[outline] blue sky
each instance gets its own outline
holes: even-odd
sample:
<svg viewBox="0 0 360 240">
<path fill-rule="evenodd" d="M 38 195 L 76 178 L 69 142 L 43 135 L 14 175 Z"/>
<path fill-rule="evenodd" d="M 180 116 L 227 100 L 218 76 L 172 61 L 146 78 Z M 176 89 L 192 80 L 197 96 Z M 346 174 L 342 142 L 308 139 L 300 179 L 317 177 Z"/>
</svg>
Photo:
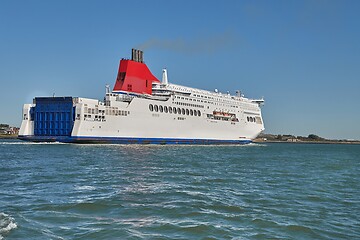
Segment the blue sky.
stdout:
<svg viewBox="0 0 360 240">
<path fill-rule="evenodd" d="M 20 126 L 22 104 L 31 102 L 34 96 L 50 96 L 54 93 L 58 96 L 76 96 L 103 99 L 106 84 L 114 85 L 120 58 L 129 58 L 133 47 L 143 48 L 145 61 L 154 74 L 160 79 L 163 66 L 168 69 L 169 81 L 178 84 L 210 90 L 217 88 L 222 92 L 240 90 L 249 98 L 265 97 L 266 102 L 262 112 L 267 133 L 303 135 L 314 134 L 333 139 L 360 139 L 360 110 L 359 106 L 360 76 L 360 1 L 325 1 L 320 0 L 304 1 L 141 1 L 80 1 L 35 1 L 0 0 L 0 122 Z"/>
</svg>

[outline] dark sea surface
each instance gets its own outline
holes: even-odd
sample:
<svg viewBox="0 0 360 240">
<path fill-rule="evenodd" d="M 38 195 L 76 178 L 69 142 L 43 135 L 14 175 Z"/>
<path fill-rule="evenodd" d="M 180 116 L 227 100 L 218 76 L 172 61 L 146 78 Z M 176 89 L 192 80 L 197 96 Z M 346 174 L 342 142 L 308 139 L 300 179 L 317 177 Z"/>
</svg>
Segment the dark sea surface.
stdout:
<svg viewBox="0 0 360 240">
<path fill-rule="evenodd" d="M 167 146 L 145 145 L 88 145 L 27 143 L 14 140 L 0 140 L 0 239 L 360 239 L 360 145 L 290 144 L 252 144 L 244 146 Z"/>
</svg>

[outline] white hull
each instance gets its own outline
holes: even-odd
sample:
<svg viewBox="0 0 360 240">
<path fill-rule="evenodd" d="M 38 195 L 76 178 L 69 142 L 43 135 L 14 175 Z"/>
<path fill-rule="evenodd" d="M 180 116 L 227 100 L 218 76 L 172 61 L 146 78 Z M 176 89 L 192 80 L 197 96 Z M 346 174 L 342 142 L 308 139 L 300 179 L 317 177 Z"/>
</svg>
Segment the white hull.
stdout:
<svg viewBox="0 0 360 240">
<path fill-rule="evenodd" d="M 99 101 L 81 98 L 75 98 L 76 115 L 71 136 L 79 141 L 82 139 L 87 140 L 106 140 L 106 138 L 113 140 L 117 138 L 150 139 L 154 139 L 158 138 L 167 141 L 172 139 L 185 140 L 193 139 L 230 141 L 248 141 L 254 139 L 264 128 L 262 121 L 258 122 L 251 122 L 247 121 L 247 117 L 261 117 L 260 109 L 256 104 L 252 104 L 254 109 L 258 108 L 258 111 L 241 109 L 240 107 L 232 109 L 227 109 L 223 107 L 224 110 L 235 112 L 239 122 L 208 119 L 207 114 L 213 114 L 213 108 L 208 104 L 203 104 L 203 108 L 183 106 L 180 107 L 171 97 L 166 101 L 161 101 L 134 97 L 131 102 L 123 102 L 114 100 L 110 100 L 111 106 L 106 106 Z M 31 136 L 34 136 L 34 124 L 29 117 L 23 120 L 19 135 L 31 140 Z M 185 115 L 176 113 L 150 111 L 149 104 L 170 108 L 185 109 Z M 186 115 L 186 110 L 200 111 L 200 116 Z M 30 108 L 36 106 L 27 104 L 24 108 L 24 114 L 30 116 Z M 108 99 L 116 99 L 117 94 L 110 94 Z"/>
</svg>

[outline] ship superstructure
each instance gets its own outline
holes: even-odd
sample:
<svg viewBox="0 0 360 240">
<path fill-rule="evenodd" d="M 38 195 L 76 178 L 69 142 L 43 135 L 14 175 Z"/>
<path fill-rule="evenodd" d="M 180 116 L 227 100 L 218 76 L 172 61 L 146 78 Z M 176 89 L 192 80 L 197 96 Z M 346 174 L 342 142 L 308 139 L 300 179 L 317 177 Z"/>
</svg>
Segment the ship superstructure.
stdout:
<svg viewBox="0 0 360 240">
<path fill-rule="evenodd" d="M 167 70 L 163 69 L 162 81 L 158 80 L 151 72 L 143 61 L 143 51 L 132 49 L 132 59 L 121 59 L 116 81 L 112 92 L 108 87 L 103 101 L 92 99 L 76 97 L 35 97 L 32 104 L 25 104 L 23 108 L 23 118 L 19 134 L 19 139 L 34 141 L 52 141 L 82 143 L 103 143 L 178 144 L 241 144 L 248 143 L 264 130 L 264 126 L 260 108 L 264 101 L 263 99 L 247 99 L 239 92 L 235 95 L 221 93 L 216 90 L 212 92 L 168 83 Z"/>
</svg>

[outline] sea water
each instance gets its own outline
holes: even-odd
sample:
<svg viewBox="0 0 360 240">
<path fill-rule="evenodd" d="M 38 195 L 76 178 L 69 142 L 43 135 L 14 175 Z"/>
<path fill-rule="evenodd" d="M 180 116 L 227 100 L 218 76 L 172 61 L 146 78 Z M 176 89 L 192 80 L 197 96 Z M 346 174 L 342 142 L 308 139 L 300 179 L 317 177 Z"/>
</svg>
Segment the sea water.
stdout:
<svg viewBox="0 0 360 240">
<path fill-rule="evenodd" d="M 143 145 L 84 145 L 45 143 L 30 143 L 13 140 L 0 140 L 0 239 L 360 239 L 360 145 L 290 144 L 253 144 L 242 146 L 175 146 Z"/>
</svg>

